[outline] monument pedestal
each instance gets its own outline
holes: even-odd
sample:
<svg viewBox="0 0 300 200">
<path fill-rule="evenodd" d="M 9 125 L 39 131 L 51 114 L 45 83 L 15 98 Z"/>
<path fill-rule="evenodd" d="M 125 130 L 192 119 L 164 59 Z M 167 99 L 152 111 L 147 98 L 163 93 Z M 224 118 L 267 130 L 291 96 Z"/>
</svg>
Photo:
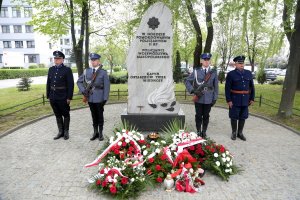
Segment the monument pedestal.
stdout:
<svg viewBox="0 0 300 200">
<path fill-rule="evenodd" d="M 140 131 L 161 131 L 171 122 L 176 119 L 180 121 L 181 121 L 182 124 L 185 124 L 185 116 L 183 111 L 180 107 L 178 114 L 128 114 L 126 108 L 124 111 L 121 115 L 121 120 L 124 121 L 129 122 L 129 124 L 135 126 L 136 129 Z"/>
</svg>

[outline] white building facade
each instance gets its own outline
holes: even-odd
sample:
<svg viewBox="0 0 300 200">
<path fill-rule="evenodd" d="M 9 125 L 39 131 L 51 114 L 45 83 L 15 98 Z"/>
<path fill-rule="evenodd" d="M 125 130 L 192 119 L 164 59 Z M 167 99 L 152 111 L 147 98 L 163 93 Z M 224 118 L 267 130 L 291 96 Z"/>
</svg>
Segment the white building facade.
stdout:
<svg viewBox="0 0 300 200">
<path fill-rule="evenodd" d="M 27 24 L 31 19 L 33 8 L 29 5 L 24 4 L 20 6 L 12 1 L 8 0 L 3 0 L 1 8 L 0 23 L 0 68 L 5 67 L 20 67 L 27 68 L 31 65 L 37 65 L 42 64 L 47 67 L 52 66 L 53 60 L 52 52 L 56 50 L 62 51 L 66 55 L 65 63 L 70 64 L 70 59 L 72 46 L 72 42 L 70 32 L 65 36 L 61 37 L 60 41 L 52 43 L 50 37 L 34 32 L 34 26 Z M 76 28 L 76 37 L 80 31 Z"/>
</svg>

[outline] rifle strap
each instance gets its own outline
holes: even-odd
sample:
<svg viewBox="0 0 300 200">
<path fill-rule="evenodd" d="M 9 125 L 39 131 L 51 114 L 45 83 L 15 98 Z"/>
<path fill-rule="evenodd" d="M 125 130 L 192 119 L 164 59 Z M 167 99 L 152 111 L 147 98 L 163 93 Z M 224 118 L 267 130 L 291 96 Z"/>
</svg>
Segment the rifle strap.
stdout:
<svg viewBox="0 0 300 200">
<path fill-rule="evenodd" d="M 211 70 L 205 75 L 204 79 L 204 83 L 207 83 L 211 77 L 211 75 L 213 72 L 213 70 Z M 198 85 L 202 84 L 198 82 L 197 75 L 197 71 L 195 68 L 194 72 L 195 76 L 195 80 Z"/>
</svg>

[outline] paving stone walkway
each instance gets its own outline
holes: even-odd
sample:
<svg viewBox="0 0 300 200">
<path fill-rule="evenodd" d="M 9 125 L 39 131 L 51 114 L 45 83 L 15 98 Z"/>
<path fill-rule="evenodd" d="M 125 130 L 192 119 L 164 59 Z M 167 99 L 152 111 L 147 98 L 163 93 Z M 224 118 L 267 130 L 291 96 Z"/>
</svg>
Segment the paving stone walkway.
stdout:
<svg viewBox="0 0 300 200">
<path fill-rule="evenodd" d="M 92 132 L 91 119 L 89 108 L 71 111 L 70 139 L 66 141 L 62 139 L 56 141 L 52 140 L 57 130 L 54 116 L 43 119 L 20 129 L 0 139 L 0 200 L 10 199 L 14 200 L 39 199 L 65 199 L 92 200 L 108 198 L 88 189 L 87 179 L 97 171 L 96 167 L 85 169 L 84 165 L 94 160 L 97 151 L 103 143 L 89 140 Z M 208 173 L 203 177 L 206 185 L 202 187 L 202 192 L 195 194 L 181 193 L 174 191 L 169 193 L 160 188 L 152 189 L 145 192 L 138 199 L 142 200 L 151 199 L 211 199 L 217 200 L 238 199 L 261 199 L 280 200 L 284 199 L 295 200 L 300 199 L 300 136 L 290 130 L 257 117 L 251 116 L 246 122 L 244 134 L 247 138 L 246 143 L 240 140 L 232 141 L 230 137 L 230 127 L 227 110 L 213 107 L 211 114 L 208 135 L 218 143 L 223 144 L 234 154 L 236 164 L 242 167 L 244 171 L 237 175 L 232 176 L 229 182 L 222 181 L 216 176 Z M 107 136 L 113 135 L 111 130 L 120 123 L 120 115 L 127 104 L 105 105 L 105 126 L 104 131 Z M 185 113 L 188 126 L 194 127 L 194 105 L 181 105 Z"/>
</svg>

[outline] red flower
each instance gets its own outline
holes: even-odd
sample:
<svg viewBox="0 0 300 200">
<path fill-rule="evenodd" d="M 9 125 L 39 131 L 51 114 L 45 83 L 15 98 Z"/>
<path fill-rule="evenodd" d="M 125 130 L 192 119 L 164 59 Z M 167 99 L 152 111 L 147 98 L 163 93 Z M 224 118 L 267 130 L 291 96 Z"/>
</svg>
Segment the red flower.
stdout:
<svg viewBox="0 0 300 200">
<path fill-rule="evenodd" d="M 126 154 L 122 151 L 120 151 L 120 155 L 119 153 L 120 159 L 124 159 L 125 155 Z"/>
<path fill-rule="evenodd" d="M 120 154 L 120 151 L 117 149 L 116 150 L 115 148 L 114 153 L 118 155 Z"/>
<path fill-rule="evenodd" d="M 128 183 L 128 179 L 124 177 L 122 177 L 121 182 L 123 185 L 127 184 Z"/>
<path fill-rule="evenodd" d="M 161 166 L 160 165 L 156 165 L 155 169 L 158 171 L 162 170 L 161 169 Z"/>
<path fill-rule="evenodd" d="M 146 173 L 149 175 L 153 174 L 152 173 L 151 169 L 148 169 Z"/>
<path fill-rule="evenodd" d="M 128 151 L 127 153 L 130 157 L 132 155 L 132 151 Z"/>
<path fill-rule="evenodd" d="M 150 144 L 147 144 L 146 147 L 149 148 L 150 148 Z"/>
<path fill-rule="evenodd" d="M 145 140 L 139 140 L 138 142 L 141 144 L 145 144 Z"/>
<path fill-rule="evenodd" d="M 153 163 L 154 162 L 154 158 L 149 158 L 149 163 Z"/>
<path fill-rule="evenodd" d="M 221 145 L 220 150 L 221 153 L 224 153 L 225 152 L 225 148 Z"/>
<path fill-rule="evenodd" d="M 119 145 L 115 145 L 114 148 L 114 149 L 118 149 L 118 151 L 121 147 Z"/>
<path fill-rule="evenodd" d="M 159 177 L 155 180 L 160 183 L 163 181 L 161 177 Z"/>
<path fill-rule="evenodd" d="M 213 153 L 216 151 L 214 150 L 216 149 L 212 148 L 209 150 Z"/>
<path fill-rule="evenodd" d="M 189 149 L 189 150 L 193 150 L 191 151 L 195 150 L 195 147 L 194 146 L 190 146 Z"/>
<path fill-rule="evenodd" d="M 161 160 L 165 160 L 167 158 L 166 154 L 163 154 L 160 158 Z"/>
<path fill-rule="evenodd" d="M 101 185 L 101 180 L 99 178 L 96 182 L 96 185 Z"/>
<path fill-rule="evenodd" d="M 115 185 L 113 185 L 110 187 L 110 191 L 113 195 L 114 194 L 117 192 L 117 187 L 116 189 Z"/>
<path fill-rule="evenodd" d="M 209 147 L 208 145 L 204 147 L 208 150 L 210 150 L 210 146 Z"/>
<path fill-rule="evenodd" d="M 104 169 L 102 169 L 98 172 L 100 172 L 100 174 L 104 174 Z"/>
<path fill-rule="evenodd" d="M 122 142 L 122 146 L 124 147 L 128 144 L 126 142 Z"/>
<path fill-rule="evenodd" d="M 129 151 L 134 151 L 134 149 L 131 145 L 129 148 Z"/>
<path fill-rule="evenodd" d="M 130 141 L 130 145 L 134 145 L 134 142 L 132 141 Z"/>
<path fill-rule="evenodd" d="M 102 187 L 106 187 L 107 183 L 107 181 L 103 181 L 102 183 Z"/>
</svg>

